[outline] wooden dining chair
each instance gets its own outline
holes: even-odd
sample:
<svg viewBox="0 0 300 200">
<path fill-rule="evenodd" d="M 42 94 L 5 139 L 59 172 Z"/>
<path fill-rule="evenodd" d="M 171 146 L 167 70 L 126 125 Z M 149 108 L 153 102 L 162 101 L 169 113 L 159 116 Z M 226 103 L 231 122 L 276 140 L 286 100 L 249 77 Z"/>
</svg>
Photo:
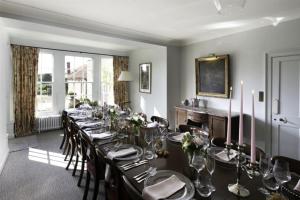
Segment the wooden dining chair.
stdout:
<svg viewBox="0 0 300 200">
<path fill-rule="evenodd" d="M 78 126 L 74 122 L 70 120 L 70 128 L 68 134 L 69 132 L 69 139 L 68 144 L 69 142 L 68 154 L 66 154 L 66 158 L 70 153 L 69 161 L 66 167 L 66 170 L 68 170 L 71 163 L 72 163 L 73 159 L 74 156 L 76 151 L 77 151 L 78 147 L 77 135 L 79 130 Z"/>
<path fill-rule="evenodd" d="M 275 161 L 278 160 L 284 160 L 289 163 L 289 167 L 291 172 L 296 172 L 294 173 L 300 174 L 300 160 L 298 160 L 291 158 L 283 156 L 273 156 L 271 159 L 272 164 L 275 164 Z"/>
<path fill-rule="evenodd" d="M 63 154 L 65 154 L 65 159 L 64 159 L 66 162 L 68 155 L 69 157 L 70 149 L 71 149 L 70 140 L 72 134 L 71 131 L 72 120 L 68 117 L 66 119 L 66 124 L 65 131 L 66 135 L 64 147 Z"/>
<path fill-rule="evenodd" d="M 62 112 L 61 122 L 64 134 L 63 133 L 63 138 L 60 146 L 59 149 L 63 149 L 62 148 L 64 145 L 66 141 L 66 137 L 67 133 L 66 134 L 67 122 L 67 112 L 65 111 Z"/>
<path fill-rule="evenodd" d="M 168 120 L 158 116 L 151 116 L 151 118 L 150 118 L 152 122 L 156 122 L 160 124 L 161 125 L 163 125 L 167 130 L 169 127 L 169 121 Z"/>
<path fill-rule="evenodd" d="M 104 168 L 102 164 L 101 158 L 101 154 L 89 137 L 84 134 L 81 134 L 81 142 L 83 147 L 82 148 L 86 150 L 86 157 L 87 167 L 86 174 L 87 172 L 85 188 L 83 198 L 83 200 L 87 200 L 91 176 L 93 176 L 94 180 L 94 188 L 93 195 L 92 199 L 95 200 L 97 199 L 98 191 L 99 193 L 99 188 L 100 180 L 104 180 L 105 169 Z"/>
<path fill-rule="evenodd" d="M 188 132 L 193 133 L 193 129 L 196 129 L 194 128 L 199 129 L 201 128 L 192 125 L 180 124 L 178 128 L 180 129 L 178 130 L 182 133 L 183 132 Z"/>
<path fill-rule="evenodd" d="M 190 119 L 187 120 L 187 125 L 193 126 L 201 128 L 203 124 L 201 122 L 197 122 Z"/>
<path fill-rule="evenodd" d="M 126 177 L 126 176 L 123 175 L 122 177 L 123 183 L 123 185 L 127 193 L 131 200 L 143 200 L 142 196 L 141 195 L 138 191 L 129 181 Z"/>
<path fill-rule="evenodd" d="M 225 148 L 225 144 L 226 140 L 225 138 L 217 137 L 213 137 L 211 140 L 211 144 L 212 146 Z"/>
</svg>

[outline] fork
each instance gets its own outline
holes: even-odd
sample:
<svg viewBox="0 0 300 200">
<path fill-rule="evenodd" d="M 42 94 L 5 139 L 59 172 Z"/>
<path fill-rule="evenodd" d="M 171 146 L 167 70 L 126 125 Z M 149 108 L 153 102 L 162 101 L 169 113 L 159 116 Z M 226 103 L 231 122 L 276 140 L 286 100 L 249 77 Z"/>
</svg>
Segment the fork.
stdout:
<svg viewBox="0 0 300 200">
<path fill-rule="evenodd" d="M 154 167 L 151 167 L 149 168 L 145 171 L 133 177 L 136 181 L 137 181 L 145 176 L 147 176 L 149 173 L 153 168 Z"/>
<path fill-rule="evenodd" d="M 155 168 L 153 168 L 149 173 L 148 175 L 141 179 L 136 182 L 140 183 L 143 182 L 145 179 L 151 176 L 153 176 L 157 173 L 157 169 Z"/>
</svg>

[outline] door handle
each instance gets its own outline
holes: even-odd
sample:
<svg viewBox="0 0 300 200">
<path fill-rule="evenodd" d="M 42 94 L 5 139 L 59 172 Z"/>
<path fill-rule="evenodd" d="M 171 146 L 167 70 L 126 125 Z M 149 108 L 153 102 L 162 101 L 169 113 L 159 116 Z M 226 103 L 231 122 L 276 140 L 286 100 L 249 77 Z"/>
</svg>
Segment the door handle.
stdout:
<svg viewBox="0 0 300 200">
<path fill-rule="evenodd" d="M 285 118 L 280 118 L 279 121 L 285 123 L 287 123 L 287 119 Z"/>
</svg>

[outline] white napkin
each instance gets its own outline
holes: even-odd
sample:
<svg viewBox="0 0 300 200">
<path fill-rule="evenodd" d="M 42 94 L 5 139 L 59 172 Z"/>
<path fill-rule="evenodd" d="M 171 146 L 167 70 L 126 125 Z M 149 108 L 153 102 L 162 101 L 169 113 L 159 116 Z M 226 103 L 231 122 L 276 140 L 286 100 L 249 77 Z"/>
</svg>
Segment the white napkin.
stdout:
<svg viewBox="0 0 300 200">
<path fill-rule="evenodd" d="M 216 156 L 217 156 L 221 159 L 228 162 L 229 161 L 235 157 L 237 156 L 237 152 L 236 150 L 232 150 L 231 148 L 229 156 L 228 155 L 227 150 L 224 150 L 216 154 Z"/>
<path fill-rule="evenodd" d="M 102 123 L 99 121 L 97 122 L 89 122 L 91 123 L 83 122 L 77 124 L 82 128 L 85 127 L 87 128 L 90 127 L 94 127 L 99 125 Z"/>
<path fill-rule="evenodd" d="M 164 199 L 170 196 L 176 192 L 181 189 L 185 186 L 185 183 L 180 180 L 176 175 L 173 175 L 167 179 L 155 184 L 144 188 L 142 194 L 143 199 L 146 200 L 153 200 Z"/>
<path fill-rule="evenodd" d="M 156 122 L 148 123 L 147 126 L 148 128 L 157 127 L 158 127 L 158 123 L 155 121 Z"/>
<path fill-rule="evenodd" d="M 138 151 L 132 147 L 129 148 L 125 149 L 124 149 L 117 151 L 111 151 L 107 154 L 107 158 L 111 159 L 112 161 L 115 158 L 121 157 L 136 153 Z"/>
<path fill-rule="evenodd" d="M 96 139 L 106 139 L 112 137 L 112 133 L 108 132 L 103 132 L 105 133 L 95 134 L 90 134 L 91 138 Z"/>
<path fill-rule="evenodd" d="M 72 115 L 71 117 L 75 120 L 77 120 L 86 119 L 87 117 L 88 116 L 80 115 Z"/>
<path fill-rule="evenodd" d="M 182 141 L 184 134 L 182 133 L 177 135 L 172 136 L 172 138 L 176 140 L 177 141 Z"/>
<path fill-rule="evenodd" d="M 294 186 L 294 190 L 299 191 L 300 193 L 300 178 L 299 180 L 295 187 Z"/>
</svg>

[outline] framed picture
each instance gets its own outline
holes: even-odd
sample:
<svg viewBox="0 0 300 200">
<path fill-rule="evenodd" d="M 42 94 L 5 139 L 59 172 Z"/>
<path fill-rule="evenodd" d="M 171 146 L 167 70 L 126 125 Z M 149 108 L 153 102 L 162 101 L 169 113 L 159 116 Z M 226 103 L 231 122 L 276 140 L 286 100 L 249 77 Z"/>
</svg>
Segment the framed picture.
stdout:
<svg viewBox="0 0 300 200">
<path fill-rule="evenodd" d="M 224 98 L 228 98 L 229 90 L 229 55 L 221 55 L 219 56 L 215 56 L 200 58 L 196 58 L 195 61 L 196 83 L 196 95 L 203 96 L 219 97 Z"/>
<path fill-rule="evenodd" d="M 150 63 L 143 63 L 139 65 L 139 91 L 143 93 L 151 93 L 151 84 L 152 74 L 151 70 L 152 64 Z"/>
</svg>

